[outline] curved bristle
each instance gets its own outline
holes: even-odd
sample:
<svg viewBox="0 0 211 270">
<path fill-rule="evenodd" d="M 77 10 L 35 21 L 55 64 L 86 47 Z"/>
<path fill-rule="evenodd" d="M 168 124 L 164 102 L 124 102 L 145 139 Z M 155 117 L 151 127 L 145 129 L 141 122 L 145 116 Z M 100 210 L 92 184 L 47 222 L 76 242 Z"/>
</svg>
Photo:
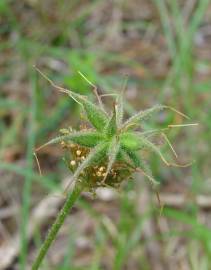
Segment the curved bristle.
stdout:
<svg viewBox="0 0 211 270">
<path fill-rule="evenodd" d="M 179 127 L 183 127 L 196 126 L 199 124 L 197 123 L 191 123 L 189 124 L 171 124 L 167 126 L 170 128 Z"/>
<path fill-rule="evenodd" d="M 173 111 L 174 112 L 175 112 L 180 115 L 187 119 L 190 119 L 190 117 L 181 112 L 170 106 L 164 105 L 164 108 L 167 108 Z"/>
<path fill-rule="evenodd" d="M 41 176 L 42 176 L 41 166 L 40 165 L 36 152 L 35 152 L 32 154 L 36 157 L 35 158 L 37 165 L 40 177 Z"/>
</svg>

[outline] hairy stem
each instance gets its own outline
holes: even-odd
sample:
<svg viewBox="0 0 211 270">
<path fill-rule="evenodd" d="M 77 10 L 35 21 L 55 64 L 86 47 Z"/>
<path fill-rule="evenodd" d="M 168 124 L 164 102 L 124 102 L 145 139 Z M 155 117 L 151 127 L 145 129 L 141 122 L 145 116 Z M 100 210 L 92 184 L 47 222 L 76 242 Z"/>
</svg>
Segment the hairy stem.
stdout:
<svg viewBox="0 0 211 270">
<path fill-rule="evenodd" d="M 83 189 L 83 185 L 79 183 L 75 187 L 73 191 L 69 194 L 62 208 L 58 214 L 56 219 L 52 226 L 51 227 L 45 240 L 41 247 L 37 256 L 32 266 L 32 270 L 38 270 L 49 248 L 55 239 L 59 230 L 64 222 L 70 210 L 73 206 L 76 201 L 79 197 Z"/>
</svg>

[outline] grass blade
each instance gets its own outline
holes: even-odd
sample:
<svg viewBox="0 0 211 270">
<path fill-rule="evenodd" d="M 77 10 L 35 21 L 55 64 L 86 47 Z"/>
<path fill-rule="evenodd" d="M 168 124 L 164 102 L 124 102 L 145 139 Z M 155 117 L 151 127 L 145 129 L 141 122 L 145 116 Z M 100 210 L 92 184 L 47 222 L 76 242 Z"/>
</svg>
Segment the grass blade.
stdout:
<svg viewBox="0 0 211 270">
<path fill-rule="evenodd" d="M 22 270 L 26 269 L 26 260 L 28 251 L 27 234 L 27 228 L 29 217 L 30 203 L 31 193 L 31 189 L 33 178 L 30 176 L 26 176 L 25 179 L 23 188 L 22 199 L 21 223 L 20 229 L 21 227 L 20 235 L 21 239 L 20 244 L 21 242 L 20 251 L 20 269 Z M 34 160 L 33 151 L 35 143 L 35 124 L 36 114 L 37 108 L 35 100 L 36 87 L 37 81 L 36 76 L 33 72 L 31 75 L 31 99 L 30 114 L 28 119 L 28 123 L 27 146 L 27 152 L 26 156 L 28 169 L 33 170 L 33 158 Z"/>
</svg>

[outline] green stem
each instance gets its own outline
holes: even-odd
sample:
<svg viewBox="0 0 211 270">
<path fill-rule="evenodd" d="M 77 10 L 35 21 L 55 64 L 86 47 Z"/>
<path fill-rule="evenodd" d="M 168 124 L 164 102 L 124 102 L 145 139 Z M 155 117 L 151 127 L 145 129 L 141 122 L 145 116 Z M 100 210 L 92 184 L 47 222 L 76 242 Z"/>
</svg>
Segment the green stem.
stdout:
<svg viewBox="0 0 211 270">
<path fill-rule="evenodd" d="M 45 240 L 41 247 L 37 256 L 32 266 L 32 270 L 38 270 L 49 248 L 55 239 L 57 234 L 69 212 L 80 195 L 83 189 L 83 184 L 79 184 L 75 186 L 74 190 L 70 193 L 65 202 L 62 208 L 58 214 L 56 219 L 52 226 L 51 227 Z"/>
</svg>

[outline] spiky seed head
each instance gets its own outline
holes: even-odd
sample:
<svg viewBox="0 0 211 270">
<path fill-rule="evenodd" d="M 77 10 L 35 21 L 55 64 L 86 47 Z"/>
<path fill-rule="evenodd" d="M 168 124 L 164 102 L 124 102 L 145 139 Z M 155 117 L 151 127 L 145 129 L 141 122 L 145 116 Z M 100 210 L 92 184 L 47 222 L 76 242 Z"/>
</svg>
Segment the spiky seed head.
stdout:
<svg viewBox="0 0 211 270">
<path fill-rule="evenodd" d="M 123 123 L 123 90 L 115 101 L 110 117 L 101 106 L 102 103 L 98 96 L 99 106 L 88 100 L 87 96 L 79 95 L 72 91 L 57 87 L 59 91 L 68 94 L 74 100 L 83 107 L 85 113 L 88 121 L 87 125 L 81 125 L 81 130 L 78 131 L 71 128 L 60 130 L 61 135 L 51 140 L 44 145 L 38 148 L 38 150 L 45 146 L 56 143 L 60 143 L 67 153 L 67 159 L 69 159 L 70 169 L 73 173 L 73 180 L 78 181 L 82 181 L 89 191 L 93 191 L 100 186 L 109 185 L 117 188 L 125 179 L 131 179 L 132 174 L 137 170 L 142 171 L 145 176 L 149 179 L 151 183 L 155 183 L 153 176 L 146 162 L 143 160 L 141 151 L 143 147 L 147 150 L 153 152 L 159 156 L 168 165 L 172 164 L 167 162 L 161 150 L 155 143 L 150 140 L 149 134 L 153 132 L 157 136 L 163 135 L 164 132 L 172 127 L 172 125 L 164 129 L 152 130 L 143 131 L 143 121 L 145 121 L 154 113 L 164 109 L 168 109 L 187 118 L 185 115 L 171 107 L 163 105 L 158 105 L 138 113 L 131 117 Z M 54 83 L 49 80 L 54 87 L 56 87 Z M 91 125 L 93 128 L 86 128 Z"/>
</svg>

